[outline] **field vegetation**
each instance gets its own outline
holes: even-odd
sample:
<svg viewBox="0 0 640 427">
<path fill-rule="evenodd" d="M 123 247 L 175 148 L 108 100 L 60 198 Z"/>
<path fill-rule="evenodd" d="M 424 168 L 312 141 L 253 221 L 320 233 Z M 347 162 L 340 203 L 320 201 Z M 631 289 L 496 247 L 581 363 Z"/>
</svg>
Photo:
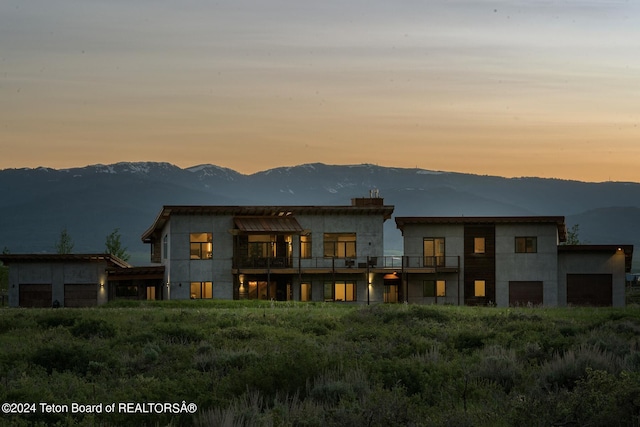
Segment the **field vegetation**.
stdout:
<svg viewBox="0 0 640 427">
<path fill-rule="evenodd" d="M 48 425 L 295 426 L 636 426 L 640 425 L 640 310 L 636 308 L 500 309 L 496 308 L 390 305 L 351 307 L 325 303 L 167 301 L 116 303 L 93 309 L 0 309 L 0 403 L 48 403 L 57 405 L 161 402 L 198 404 L 196 413 L 47 413 L 38 407 L 35 414 L 0 414 L 3 425 Z"/>
</svg>

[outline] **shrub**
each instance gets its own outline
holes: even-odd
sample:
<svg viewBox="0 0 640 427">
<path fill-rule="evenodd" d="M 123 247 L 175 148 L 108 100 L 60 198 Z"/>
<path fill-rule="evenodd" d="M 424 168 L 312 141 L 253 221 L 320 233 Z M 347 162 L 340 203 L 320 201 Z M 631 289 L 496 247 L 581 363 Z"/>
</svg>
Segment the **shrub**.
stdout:
<svg viewBox="0 0 640 427">
<path fill-rule="evenodd" d="M 71 334 L 76 337 L 81 338 L 89 339 L 93 337 L 102 338 L 112 338 L 117 334 L 114 326 L 101 319 L 81 319 L 75 323 L 75 324 L 70 330 Z"/>
</svg>

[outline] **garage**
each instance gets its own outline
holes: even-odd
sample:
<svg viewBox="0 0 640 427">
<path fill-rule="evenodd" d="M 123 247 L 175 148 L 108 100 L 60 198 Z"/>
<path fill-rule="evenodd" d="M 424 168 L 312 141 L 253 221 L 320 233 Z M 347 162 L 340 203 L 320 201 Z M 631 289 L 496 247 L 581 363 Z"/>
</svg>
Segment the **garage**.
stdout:
<svg viewBox="0 0 640 427">
<path fill-rule="evenodd" d="M 543 281 L 509 281 L 509 306 L 516 306 L 541 305 L 543 304 Z"/>
<path fill-rule="evenodd" d="M 567 274 L 567 304 L 578 306 L 612 306 L 612 287 L 613 279 L 611 274 Z"/>
<path fill-rule="evenodd" d="M 21 284 L 19 287 L 19 307 L 52 307 L 52 284 Z"/>
<path fill-rule="evenodd" d="M 97 306 L 98 288 L 98 284 L 64 284 L 64 293 L 65 297 L 64 302 L 64 307 L 90 307 Z"/>
</svg>

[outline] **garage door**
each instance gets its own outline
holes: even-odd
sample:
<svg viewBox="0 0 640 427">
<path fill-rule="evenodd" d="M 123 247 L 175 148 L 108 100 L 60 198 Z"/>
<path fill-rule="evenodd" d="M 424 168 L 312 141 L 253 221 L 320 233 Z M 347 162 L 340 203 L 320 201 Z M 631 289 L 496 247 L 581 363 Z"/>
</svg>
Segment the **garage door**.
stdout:
<svg viewBox="0 0 640 427">
<path fill-rule="evenodd" d="M 19 307 L 52 307 L 52 286 L 49 284 L 19 284 Z"/>
<path fill-rule="evenodd" d="M 567 274 L 567 304 L 582 306 L 612 306 L 612 274 Z"/>
<path fill-rule="evenodd" d="M 64 307 L 88 307 L 97 306 L 97 292 L 98 286 L 95 284 L 65 284 L 64 288 L 65 294 L 65 298 Z"/>
<path fill-rule="evenodd" d="M 530 304 L 537 305 L 543 305 L 543 281 L 509 281 L 509 302 L 510 306 L 526 306 Z"/>
</svg>

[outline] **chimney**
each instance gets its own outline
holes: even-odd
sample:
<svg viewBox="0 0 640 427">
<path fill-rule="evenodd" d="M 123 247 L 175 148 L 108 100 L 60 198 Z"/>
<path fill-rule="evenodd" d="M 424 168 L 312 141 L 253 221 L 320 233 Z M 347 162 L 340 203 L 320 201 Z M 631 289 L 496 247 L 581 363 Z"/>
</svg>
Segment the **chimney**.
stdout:
<svg viewBox="0 0 640 427">
<path fill-rule="evenodd" d="M 373 189 L 369 191 L 369 197 L 357 198 L 351 198 L 352 206 L 357 207 L 375 207 L 384 206 L 384 199 L 379 196 L 379 189 Z"/>
</svg>

